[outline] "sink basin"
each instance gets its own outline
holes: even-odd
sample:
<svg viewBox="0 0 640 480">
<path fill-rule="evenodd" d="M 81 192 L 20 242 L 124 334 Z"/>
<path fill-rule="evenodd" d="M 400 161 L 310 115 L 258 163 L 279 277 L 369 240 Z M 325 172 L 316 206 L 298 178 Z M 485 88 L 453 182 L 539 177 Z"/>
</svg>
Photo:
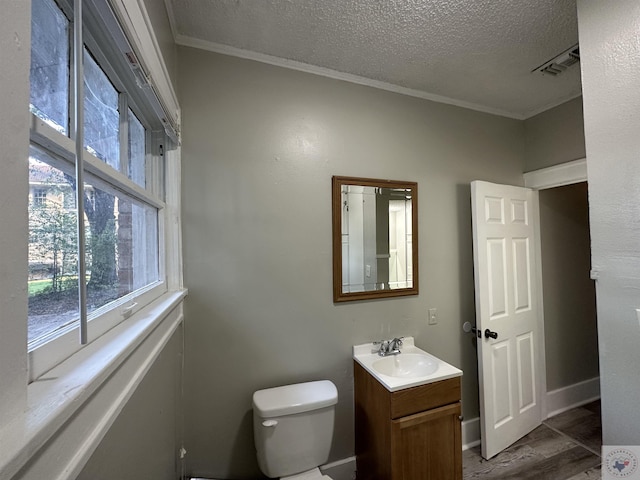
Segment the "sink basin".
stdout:
<svg viewBox="0 0 640 480">
<path fill-rule="evenodd" d="M 438 362 L 431 356 L 418 353 L 401 353 L 401 354 L 385 357 L 372 363 L 373 369 L 382 374 L 393 377 L 411 378 L 427 376 L 435 373 L 438 368 Z"/>
<path fill-rule="evenodd" d="M 353 358 L 358 363 L 383 385 L 386 389 L 392 392 L 412 387 L 456 377 L 463 375 L 461 370 L 426 352 L 415 346 L 413 337 L 404 337 L 400 354 L 383 357 L 371 351 L 375 350 L 373 343 L 353 346 Z"/>
</svg>

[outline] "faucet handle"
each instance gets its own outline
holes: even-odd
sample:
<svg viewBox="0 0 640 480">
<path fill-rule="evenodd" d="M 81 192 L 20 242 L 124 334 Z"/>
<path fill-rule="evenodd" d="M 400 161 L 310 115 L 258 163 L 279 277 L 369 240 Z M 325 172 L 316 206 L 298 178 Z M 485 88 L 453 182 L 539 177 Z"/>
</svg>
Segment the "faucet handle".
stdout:
<svg viewBox="0 0 640 480">
<path fill-rule="evenodd" d="M 381 340 L 379 341 L 375 341 L 374 340 L 373 345 L 378 347 L 372 349 L 372 353 L 382 353 L 387 351 L 390 341 L 388 340 Z"/>
</svg>

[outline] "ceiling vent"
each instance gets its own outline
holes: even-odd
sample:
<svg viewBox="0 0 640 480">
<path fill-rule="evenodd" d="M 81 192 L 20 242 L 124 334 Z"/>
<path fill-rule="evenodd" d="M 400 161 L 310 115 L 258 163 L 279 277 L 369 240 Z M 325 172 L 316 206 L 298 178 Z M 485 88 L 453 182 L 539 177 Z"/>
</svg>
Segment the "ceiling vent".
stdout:
<svg viewBox="0 0 640 480">
<path fill-rule="evenodd" d="M 532 73 L 537 72 L 541 73 L 545 75 L 557 76 L 569 67 L 579 62 L 580 60 L 579 46 L 577 44 L 541 65 L 533 70 Z"/>
</svg>

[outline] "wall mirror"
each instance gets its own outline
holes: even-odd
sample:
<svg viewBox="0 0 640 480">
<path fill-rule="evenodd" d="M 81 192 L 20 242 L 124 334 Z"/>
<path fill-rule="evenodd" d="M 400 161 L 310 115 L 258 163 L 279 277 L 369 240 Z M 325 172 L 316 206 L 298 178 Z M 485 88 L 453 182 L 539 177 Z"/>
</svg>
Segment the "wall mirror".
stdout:
<svg viewBox="0 0 640 480">
<path fill-rule="evenodd" d="M 333 282 L 334 302 L 338 302 L 410 295 L 418 295 L 418 260 L 417 183 L 413 182 L 333 176 L 332 183 L 333 257 Z"/>
</svg>

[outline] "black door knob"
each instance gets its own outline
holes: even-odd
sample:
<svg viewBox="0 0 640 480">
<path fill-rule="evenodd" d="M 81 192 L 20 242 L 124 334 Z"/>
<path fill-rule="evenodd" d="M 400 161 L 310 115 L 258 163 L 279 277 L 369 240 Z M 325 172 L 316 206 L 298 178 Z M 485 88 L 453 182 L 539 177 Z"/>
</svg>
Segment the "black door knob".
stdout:
<svg viewBox="0 0 640 480">
<path fill-rule="evenodd" d="M 491 338 L 496 339 L 498 338 L 498 334 L 497 332 L 493 332 L 489 329 L 485 329 L 484 334 L 486 339 L 487 338 Z"/>
</svg>

